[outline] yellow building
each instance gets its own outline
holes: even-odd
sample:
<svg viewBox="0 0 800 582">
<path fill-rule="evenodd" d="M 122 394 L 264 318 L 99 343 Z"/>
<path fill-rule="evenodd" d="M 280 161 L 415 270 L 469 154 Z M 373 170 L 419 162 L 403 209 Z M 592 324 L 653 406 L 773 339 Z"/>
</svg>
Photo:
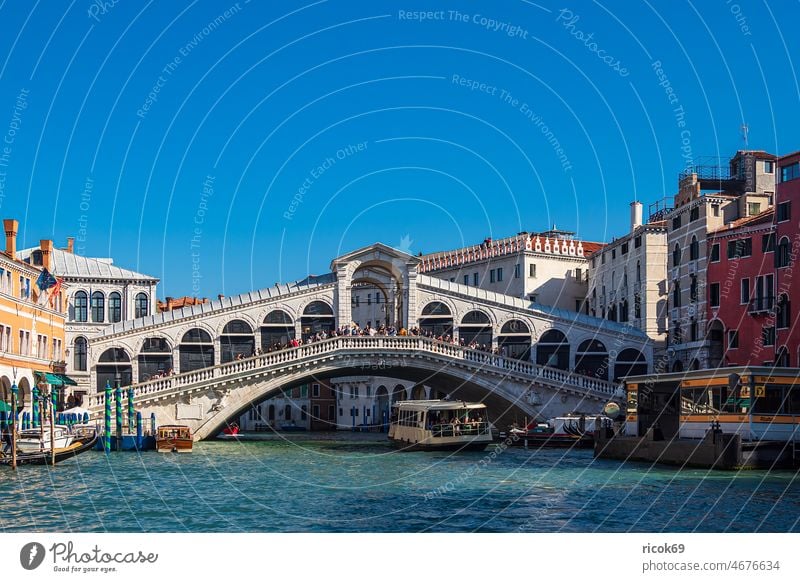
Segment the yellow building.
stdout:
<svg viewBox="0 0 800 582">
<path fill-rule="evenodd" d="M 32 390 L 36 382 L 43 381 L 57 387 L 67 381 L 62 376 L 64 369 L 65 323 L 65 290 L 63 285 L 54 298 L 50 298 L 56 287 L 42 293 L 36 285 L 44 267 L 48 268 L 53 241 L 41 240 L 42 258 L 42 267 L 33 266 L 18 259 L 16 252 L 17 233 L 19 225 L 17 220 L 7 219 L 3 221 L 6 239 L 5 251 L 0 251 L 0 398 L 11 404 L 11 384 L 15 382 L 19 388 L 19 406 L 30 411 Z"/>
</svg>

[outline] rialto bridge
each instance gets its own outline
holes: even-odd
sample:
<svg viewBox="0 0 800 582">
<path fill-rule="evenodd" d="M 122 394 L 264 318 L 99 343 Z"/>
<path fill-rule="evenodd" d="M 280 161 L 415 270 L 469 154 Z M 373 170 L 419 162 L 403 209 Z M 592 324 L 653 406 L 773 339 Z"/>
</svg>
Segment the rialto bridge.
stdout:
<svg viewBox="0 0 800 582">
<path fill-rule="evenodd" d="M 626 375 L 648 372 L 652 362 L 652 346 L 646 335 L 632 327 L 417 273 L 420 259 L 378 243 L 332 260 L 329 274 L 112 325 L 90 343 L 91 392 L 86 403 L 95 415 L 103 410 L 106 382 L 133 387 L 136 407 L 146 415 L 155 411 L 159 424 L 174 422 L 190 425 L 199 440 L 213 435 L 248 408 L 286 388 L 318 379 L 377 374 L 416 382 L 435 389 L 434 395 L 485 401 L 499 424 L 514 417 L 544 418 L 578 409 L 592 412 L 611 399 L 620 399 L 617 380 Z M 404 330 L 420 329 L 427 337 L 407 335 L 338 336 L 275 351 L 272 346 L 341 328 L 366 317 L 374 328 L 382 322 Z M 436 340 L 450 334 L 457 343 Z M 485 349 L 471 349 L 470 344 L 479 344 Z"/>
</svg>

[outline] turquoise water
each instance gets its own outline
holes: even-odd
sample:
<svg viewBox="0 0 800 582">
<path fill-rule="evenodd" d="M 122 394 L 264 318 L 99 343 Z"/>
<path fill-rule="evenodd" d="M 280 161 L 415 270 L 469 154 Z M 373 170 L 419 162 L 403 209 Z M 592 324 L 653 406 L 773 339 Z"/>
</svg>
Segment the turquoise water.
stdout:
<svg viewBox="0 0 800 582">
<path fill-rule="evenodd" d="M 736 473 L 682 470 L 594 460 L 590 451 L 508 449 L 492 455 L 493 448 L 477 453 L 398 452 L 390 448 L 381 435 L 344 434 L 293 434 L 290 441 L 276 436 L 269 440 L 241 442 L 219 441 L 197 443 L 191 455 L 88 452 L 54 467 L 21 467 L 16 473 L 0 467 L 0 525 L 4 531 L 251 532 L 592 532 L 661 531 L 742 532 L 800 532 L 800 473 L 751 471 Z"/>
</svg>

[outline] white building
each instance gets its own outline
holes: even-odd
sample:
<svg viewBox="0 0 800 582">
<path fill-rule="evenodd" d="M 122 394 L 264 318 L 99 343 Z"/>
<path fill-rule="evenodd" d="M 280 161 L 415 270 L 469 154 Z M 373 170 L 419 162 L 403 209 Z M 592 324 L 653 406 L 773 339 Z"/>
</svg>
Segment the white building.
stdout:
<svg viewBox="0 0 800 582">
<path fill-rule="evenodd" d="M 239 427 L 244 431 L 280 430 L 287 428 L 309 430 L 311 426 L 309 387 L 308 383 L 290 388 L 284 389 L 282 394 L 268 399 L 258 404 L 253 404 L 249 410 L 239 417 Z"/>
<path fill-rule="evenodd" d="M 78 397 L 89 392 L 90 375 L 89 368 L 89 340 L 101 333 L 108 325 L 151 315 L 156 302 L 157 278 L 115 266 L 111 258 L 91 258 L 74 254 L 74 239 L 69 237 L 66 249 L 51 248 L 50 255 L 51 272 L 69 285 L 67 318 L 65 333 L 65 357 L 68 375 L 79 384 L 72 392 Z M 166 354 L 172 347 L 154 344 L 146 349 L 147 353 L 139 356 L 139 378 L 130 377 L 130 367 L 118 367 L 113 359 L 103 363 L 98 370 L 98 378 L 104 383 L 107 379 L 113 386 L 118 372 L 122 386 L 148 378 L 163 368 L 167 371 Z M 41 246 L 18 251 L 18 258 L 35 266 L 42 266 L 42 250 Z"/>
<path fill-rule="evenodd" d="M 629 325 L 643 331 L 653 340 L 656 361 L 664 354 L 667 334 L 667 230 L 665 221 L 659 220 L 642 224 L 643 211 L 641 202 L 633 202 L 631 206 L 631 229 L 629 233 L 613 241 L 590 256 L 589 277 L 589 297 L 588 302 L 590 315 Z"/>
<path fill-rule="evenodd" d="M 668 353 L 670 370 L 699 369 L 718 366 L 722 360 L 722 330 L 707 320 L 707 282 L 705 265 L 713 258 L 707 243 L 709 234 L 738 219 L 756 215 L 766 210 L 774 204 L 776 156 L 762 151 L 738 151 L 726 169 L 714 164 L 693 166 L 680 174 L 678 194 L 674 196 L 674 207 L 663 214 L 668 230 L 669 340 Z"/>
<path fill-rule="evenodd" d="M 571 311 L 587 312 L 585 301 L 588 290 L 588 256 L 602 248 L 602 244 L 576 240 L 572 233 L 555 229 L 540 233 L 521 233 L 515 236 L 495 240 L 487 238 L 482 244 L 454 250 L 420 256 L 419 272 L 428 274 L 453 282 L 498 292 L 530 301 Z"/>
<path fill-rule="evenodd" d="M 392 402 L 413 399 L 437 399 L 445 397 L 445 393 L 413 382 L 378 376 L 346 376 L 332 379 L 331 384 L 335 395 L 337 411 L 337 430 L 379 430 L 388 427 Z"/>
</svg>

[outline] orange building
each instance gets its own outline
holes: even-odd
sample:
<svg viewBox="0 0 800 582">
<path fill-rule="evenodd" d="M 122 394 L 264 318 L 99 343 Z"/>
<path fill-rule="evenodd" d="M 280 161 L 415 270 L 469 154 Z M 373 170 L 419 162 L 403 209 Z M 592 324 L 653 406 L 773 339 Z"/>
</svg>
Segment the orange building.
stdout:
<svg viewBox="0 0 800 582">
<path fill-rule="evenodd" d="M 16 252 L 18 221 L 7 219 L 3 221 L 6 239 L 5 251 L 0 251 L 0 396 L 7 403 L 11 404 L 11 386 L 15 381 L 19 389 L 19 407 L 30 410 L 32 390 L 37 382 L 42 381 L 59 388 L 70 381 L 64 376 L 65 316 L 65 287 L 61 286 L 54 298 L 50 296 L 56 288 L 41 292 L 36 284 L 43 270 L 49 263 L 49 255 L 52 250 L 52 241 L 42 240 L 43 267 L 36 267 L 18 259 Z"/>
</svg>

